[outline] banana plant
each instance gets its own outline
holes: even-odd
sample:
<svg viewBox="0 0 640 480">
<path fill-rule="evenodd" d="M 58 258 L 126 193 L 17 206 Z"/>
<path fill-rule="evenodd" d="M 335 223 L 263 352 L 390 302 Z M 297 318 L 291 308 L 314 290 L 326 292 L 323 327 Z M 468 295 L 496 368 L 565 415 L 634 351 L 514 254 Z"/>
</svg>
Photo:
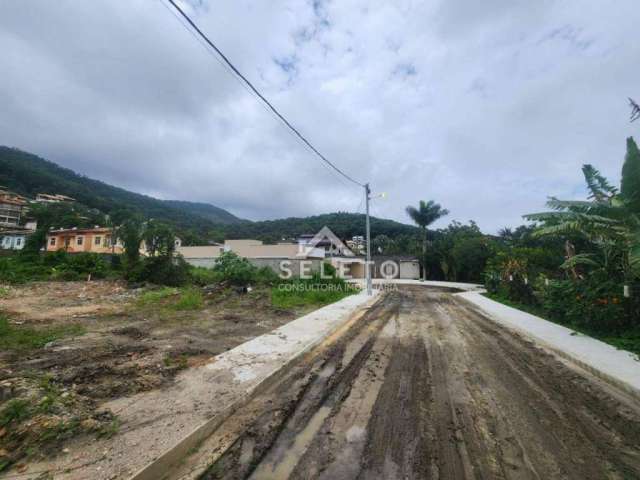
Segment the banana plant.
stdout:
<svg viewBox="0 0 640 480">
<path fill-rule="evenodd" d="M 619 268 L 627 279 L 632 280 L 640 278 L 640 150 L 631 136 L 627 141 L 627 151 L 622 170 L 622 177 L 620 189 L 612 186 L 604 176 L 591 165 L 584 165 L 582 169 L 589 192 L 589 199 L 585 201 L 567 201 L 551 197 L 546 204 L 552 211 L 525 215 L 525 219 L 537 222 L 541 225 L 533 235 L 540 236 L 552 235 L 557 236 L 577 234 L 585 238 L 598 248 L 600 261 L 587 254 L 580 254 L 566 260 L 565 267 L 570 268 L 579 264 L 594 266 L 593 261 L 599 266 L 603 261 L 608 265 L 611 259 L 616 258 Z"/>
</svg>

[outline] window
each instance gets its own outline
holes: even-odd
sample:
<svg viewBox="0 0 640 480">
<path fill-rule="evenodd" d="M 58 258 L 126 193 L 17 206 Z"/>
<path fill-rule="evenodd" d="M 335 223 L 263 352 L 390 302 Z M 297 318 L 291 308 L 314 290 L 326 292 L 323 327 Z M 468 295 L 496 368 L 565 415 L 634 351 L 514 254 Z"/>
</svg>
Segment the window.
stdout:
<svg viewBox="0 0 640 480">
<path fill-rule="evenodd" d="M 50 246 L 55 246 L 56 244 L 56 239 L 55 237 L 51 237 L 49 243 Z"/>
<path fill-rule="evenodd" d="M 78 236 L 76 239 L 76 243 L 78 246 L 82 246 L 83 244 L 83 238 L 82 236 Z"/>
<path fill-rule="evenodd" d="M 94 244 L 99 246 L 100 244 L 101 246 L 102 238 L 101 236 L 100 236 L 95 236 L 94 239 Z"/>
<path fill-rule="evenodd" d="M 17 237 L 19 238 L 16 238 L 16 246 L 21 246 L 22 242 L 22 238 L 21 237 Z"/>
</svg>

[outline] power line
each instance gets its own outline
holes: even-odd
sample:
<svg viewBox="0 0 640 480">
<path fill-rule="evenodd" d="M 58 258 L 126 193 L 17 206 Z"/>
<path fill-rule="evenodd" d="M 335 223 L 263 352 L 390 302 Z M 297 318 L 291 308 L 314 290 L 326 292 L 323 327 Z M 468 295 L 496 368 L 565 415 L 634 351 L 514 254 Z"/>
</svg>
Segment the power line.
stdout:
<svg viewBox="0 0 640 480">
<path fill-rule="evenodd" d="M 255 93 L 231 70 L 227 64 L 223 62 L 194 31 L 189 26 L 185 21 L 183 17 L 179 15 L 176 11 L 162 1 L 160 0 L 161 5 L 165 8 L 196 41 L 203 49 L 217 61 L 226 72 L 230 74 L 235 81 L 252 96 L 255 97 Z M 335 178 L 346 187 L 349 187 L 349 185 L 342 176 L 337 174 L 330 166 L 323 162 L 320 164 Z M 265 103 L 261 101 L 260 105 L 267 113 L 272 113 Z M 287 128 L 287 133 L 297 140 L 299 139 L 296 136 L 291 130 Z M 303 144 L 304 148 L 315 154 L 306 144 Z"/>
<path fill-rule="evenodd" d="M 255 87 L 235 66 L 225 55 L 200 29 L 182 9 L 178 6 L 174 0 L 167 0 L 198 34 L 219 56 L 226 65 L 231 69 L 233 73 L 243 81 L 251 90 L 269 109 L 274 114 L 288 127 L 293 134 L 297 137 L 317 156 L 330 167 L 349 181 L 361 187 L 365 185 L 354 179 L 339 168 L 327 158 L 306 139 Z"/>
</svg>

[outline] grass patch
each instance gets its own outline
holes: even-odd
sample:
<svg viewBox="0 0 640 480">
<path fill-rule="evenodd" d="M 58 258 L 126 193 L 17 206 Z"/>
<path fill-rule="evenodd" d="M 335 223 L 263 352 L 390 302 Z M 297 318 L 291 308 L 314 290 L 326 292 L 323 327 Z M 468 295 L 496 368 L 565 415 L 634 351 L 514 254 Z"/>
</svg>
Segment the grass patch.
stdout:
<svg viewBox="0 0 640 480">
<path fill-rule="evenodd" d="M 19 423 L 31 417 L 32 413 L 30 406 L 30 402 L 24 399 L 13 399 L 8 401 L 2 410 L 0 410 L 0 427 L 4 427 L 12 423 Z"/>
<path fill-rule="evenodd" d="M 566 327 L 585 335 L 600 340 L 621 350 L 628 351 L 640 356 L 640 329 L 631 330 L 613 334 L 609 333 L 605 334 L 592 330 L 563 322 L 548 316 L 542 307 L 522 304 L 506 299 L 498 295 L 486 293 L 483 295 L 493 300 L 508 306 L 521 310 L 549 321 Z"/>
<path fill-rule="evenodd" d="M 178 356 L 166 356 L 163 360 L 164 365 L 169 368 L 175 368 L 179 370 L 187 369 L 188 365 L 188 358 L 184 355 L 180 355 Z"/>
<path fill-rule="evenodd" d="M 85 329 L 80 324 L 34 329 L 34 328 L 11 325 L 6 317 L 0 315 L 0 348 L 23 351 L 36 349 L 44 347 L 47 343 L 69 336 L 77 336 L 85 333 Z"/>
<path fill-rule="evenodd" d="M 158 307 L 162 309 L 182 311 L 194 310 L 198 310 L 202 308 L 204 304 L 204 300 L 202 292 L 196 287 L 176 288 L 165 287 L 163 288 L 146 292 L 141 295 L 138 300 L 138 305 L 143 308 Z"/>
<path fill-rule="evenodd" d="M 174 296 L 176 296 L 179 292 L 177 288 L 165 287 L 155 290 L 151 290 L 143 293 L 138 299 L 138 304 L 141 306 L 152 306 L 164 303 L 169 299 Z"/>
<path fill-rule="evenodd" d="M 198 289 L 192 288 L 182 289 L 178 299 L 172 306 L 173 309 L 182 311 L 187 310 L 198 310 L 202 308 L 204 303 L 202 292 Z"/>
<path fill-rule="evenodd" d="M 344 282 L 314 283 L 306 281 L 294 281 L 282 283 L 272 288 L 271 294 L 272 306 L 284 309 L 309 306 L 321 306 L 333 303 L 360 291 L 356 286 Z"/>
<path fill-rule="evenodd" d="M 9 288 L 0 286 L 0 298 L 4 298 L 8 297 L 10 292 Z"/>
</svg>

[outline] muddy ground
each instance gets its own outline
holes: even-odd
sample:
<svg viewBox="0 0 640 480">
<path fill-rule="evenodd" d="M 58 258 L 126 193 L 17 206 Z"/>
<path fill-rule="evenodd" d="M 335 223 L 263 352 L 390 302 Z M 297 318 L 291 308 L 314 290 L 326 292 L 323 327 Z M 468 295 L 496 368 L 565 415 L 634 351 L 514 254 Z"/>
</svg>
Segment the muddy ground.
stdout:
<svg viewBox="0 0 640 480">
<path fill-rule="evenodd" d="M 212 357 L 254 337 L 268 332 L 306 312 L 305 309 L 285 310 L 272 307 L 268 289 L 259 289 L 242 294 L 232 289 L 205 290 L 203 306 L 190 310 L 177 310 L 174 306 L 176 295 L 169 295 L 158 301 L 142 302 L 149 289 L 129 290 L 123 283 L 112 281 L 89 282 L 44 282 L 1 288 L 0 313 L 7 318 L 11 329 L 52 330 L 71 327 L 72 334 L 64 335 L 38 348 L 4 349 L 0 350 L 0 412 L 11 401 L 38 402 L 23 409 L 29 409 L 33 418 L 20 422 L 21 410 L 15 412 L 16 419 L 0 429 L 0 467 L 62 452 L 67 439 L 85 434 L 110 435 L 117 433 L 117 418 L 101 408 L 103 402 L 170 385 L 178 371 L 204 363 Z M 17 464 L 17 468 L 27 469 L 27 465 Z"/>
<path fill-rule="evenodd" d="M 194 472 L 207 471 L 199 478 L 210 479 L 571 479 L 640 479 L 640 405 L 634 400 L 566 364 L 519 335 L 499 327 L 452 293 L 419 287 L 407 287 L 385 296 L 370 312 L 335 343 L 318 348 L 290 370 L 279 381 L 229 418 L 198 452 L 186 459 L 180 471 L 172 473 L 169 478 L 194 478 Z"/>
</svg>

